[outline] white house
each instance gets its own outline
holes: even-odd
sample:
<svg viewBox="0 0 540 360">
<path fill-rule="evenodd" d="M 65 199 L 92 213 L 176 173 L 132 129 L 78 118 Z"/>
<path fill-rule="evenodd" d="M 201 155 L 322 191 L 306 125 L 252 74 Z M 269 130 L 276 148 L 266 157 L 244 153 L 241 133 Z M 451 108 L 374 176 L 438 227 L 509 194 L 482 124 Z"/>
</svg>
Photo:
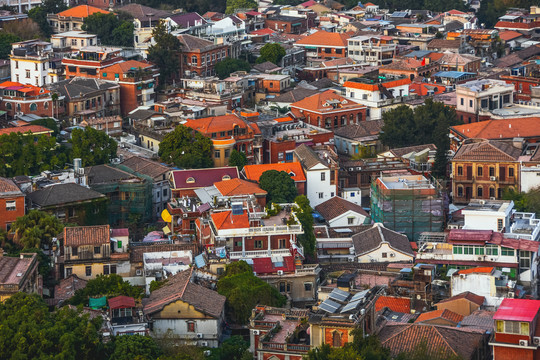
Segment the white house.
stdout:
<svg viewBox="0 0 540 360">
<path fill-rule="evenodd" d="M 412 262 L 414 258 L 414 253 L 407 236 L 388 229 L 381 223 L 375 223 L 372 227 L 366 230 L 352 236 L 352 240 L 355 254 L 355 260 L 361 263 L 378 262 Z"/>
<path fill-rule="evenodd" d="M 463 229 L 502 231 L 504 229 L 508 230 L 509 229 L 512 212 L 514 205 L 513 201 L 495 200 L 477 200 L 475 199 L 470 201 L 467 207 L 462 210 L 462 214 L 464 217 L 464 224 Z"/>
<path fill-rule="evenodd" d="M 365 210 L 361 206 L 337 196 L 335 196 L 330 199 L 316 206 L 315 209 L 326 221 L 330 227 L 358 226 L 364 224 L 370 220 L 369 216 Z"/>
<path fill-rule="evenodd" d="M 497 270 L 493 267 L 478 267 L 455 272 L 451 278 L 451 296 L 455 296 L 468 291 L 485 297 L 485 305 L 489 307 L 498 307 L 504 298 L 509 297 L 513 297 L 512 291 L 515 283 L 503 276 L 501 271 Z"/>
<path fill-rule="evenodd" d="M 220 36 L 236 36 L 245 34 L 246 31 L 245 22 L 237 17 L 232 15 L 213 23 L 212 27 L 207 31 L 207 35 Z"/>
<path fill-rule="evenodd" d="M 193 259 L 191 251 L 165 251 L 163 252 L 152 252 L 143 254 L 144 276 L 145 277 L 146 293 L 150 294 L 150 283 L 153 281 L 157 281 L 169 278 L 171 275 L 173 276 L 180 272 L 188 269 Z"/>
<path fill-rule="evenodd" d="M 41 87 L 58 81 L 59 68 L 57 70 L 53 64 L 55 56 L 53 52 L 52 43 L 46 42 L 39 40 L 29 40 L 27 41 L 13 43 L 10 57 L 11 77 L 11 81 L 23 84 L 35 85 Z"/>
<path fill-rule="evenodd" d="M 306 175 L 306 195 L 310 201 L 310 205 L 314 208 L 325 201 L 337 195 L 337 174 L 332 174 L 333 170 L 333 160 L 329 157 L 325 157 L 323 161 L 314 150 L 308 146 L 303 144 L 294 150 L 293 156 L 300 162 Z"/>
</svg>

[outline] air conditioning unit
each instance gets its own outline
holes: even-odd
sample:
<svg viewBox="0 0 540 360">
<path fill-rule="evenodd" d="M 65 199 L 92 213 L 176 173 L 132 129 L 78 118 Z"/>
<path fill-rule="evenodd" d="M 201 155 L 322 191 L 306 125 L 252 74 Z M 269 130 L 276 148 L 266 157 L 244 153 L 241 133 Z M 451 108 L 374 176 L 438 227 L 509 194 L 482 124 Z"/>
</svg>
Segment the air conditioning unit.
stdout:
<svg viewBox="0 0 540 360">
<path fill-rule="evenodd" d="M 528 341 L 526 340 L 519 340 L 519 346 L 528 346 Z"/>
<path fill-rule="evenodd" d="M 183 218 L 187 218 L 188 216 L 188 214 L 183 214 Z"/>
<path fill-rule="evenodd" d="M 137 277 L 138 276 L 142 276 L 143 272 L 142 269 L 137 269 L 136 272 Z"/>
<path fill-rule="evenodd" d="M 277 273 L 277 275 L 282 276 L 284 274 L 283 270 L 278 270 Z"/>
<path fill-rule="evenodd" d="M 483 257 L 482 256 L 478 256 L 477 259 L 477 261 L 482 261 L 483 259 Z"/>
<path fill-rule="evenodd" d="M 348 260 L 349 262 L 353 262 L 354 260 L 354 258 L 353 257 L 349 257 Z"/>
<path fill-rule="evenodd" d="M 490 176 L 490 181 L 496 181 L 496 177 L 494 176 Z"/>
<path fill-rule="evenodd" d="M 198 339 L 199 339 L 203 338 L 203 334 L 201 333 L 197 333 L 197 335 L 196 335 Z"/>
<path fill-rule="evenodd" d="M 496 200 L 496 198 L 494 197 L 490 197 L 490 200 Z"/>
<path fill-rule="evenodd" d="M 208 346 L 208 342 L 206 341 L 204 341 L 200 343 L 202 345 L 200 346 L 207 347 Z"/>
<path fill-rule="evenodd" d="M 253 330 L 253 335 L 259 335 L 260 334 L 259 330 Z"/>
<path fill-rule="evenodd" d="M 515 293 L 513 292 L 508 292 L 508 298 L 514 298 L 515 297 Z"/>
<path fill-rule="evenodd" d="M 395 253 L 390 253 L 389 256 L 391 257 L 395 257 Z"/>
</svg>

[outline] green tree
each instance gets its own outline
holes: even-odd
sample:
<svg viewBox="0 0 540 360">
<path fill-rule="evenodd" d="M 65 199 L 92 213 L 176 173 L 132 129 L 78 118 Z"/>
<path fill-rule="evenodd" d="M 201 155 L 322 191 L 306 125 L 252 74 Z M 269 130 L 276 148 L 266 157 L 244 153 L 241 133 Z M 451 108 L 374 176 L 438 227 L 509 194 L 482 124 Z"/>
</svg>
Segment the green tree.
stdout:
<svg viewBox="0 0 540 360">
<path fill-rule="evenodd" d="M 220 79 L 223 79 L 230 76 L 231 73 L 238 71 L 244 71 L 249 72 L 251 68 L 248 62 L 238 59 L 231 58 L 227 58 L 215 64 L 215 71 L 217 75 Z"/>
<path fill-rule="evenodd" d="M 32 122 L 33 125 L 40 125 L 45 127 L 51 130 L 53 130 L 53 132 L 52 136 L 56 137 L 59 133 L 59 129 L 58 125 L 54 119 L 50 118 L 41 118 L 43 119 L 39 119 Z"/>
<path fill-rule="evenodd" d="M 158 154 L 163 162 L 172 163 L 181 168 L 208 168 L 213 166 L 212 156 L 213 146 L 211 139 L 207 138 L 197 131 L 183 125 L 178 125 L 175 130 L 167 134 L 164 139 L 160 142 Z"/>
<path fill-rule="evenodd" d="M 437 147 L 435 158 L 435 161 L 432 168 L 432 175 L 437 178 L 445 178 L 447 174 L 447 170 L 448 158 L 447 154 L 450 149 L 449 127 L 447 118 L 442 112 L 439 116 L 436 127 L 434 131 L 434 142 Z"/>
<path fill-rule="evenodd" d="M 518 192 L 507 187 L 503 192 L 503 200 L 510 200 L 514 201 L 515 207 L 517 211 L 525 212 L 529 212 L 540 213 L 540 187 L 531 189 L 527 192 Z"/>
<path fill-rule="evenodd" d="M 313 210 L 310 205 L 309 200 L 305 195 L 300 195 L 295 198 L 295 202 L 298 206 L 298 210 L 296 211 L 296 215 L 302 226 L 304 233 L 298 236 L 299 243 L 301 244 L 304 249 L 305 254 L 311 256 L 315 255 L 316 240 L 313 229 L 313 225 L 314 221 L 312 216 Z"/>
<path fill-rule="evenodd" d="M 207 358 L 210 360 L 253 360 L 253 355 L 249 351 L 249 344 L 240 336 L 236 335 L 231 337 L 227 339 L 217 348 L 211 350 L 211 355 Z"/>
<path fill-rule="evenodd" d="M 110 163 L 110 161 L 116 157 L 117 149 L 117 142 L 112 138 L 108 136 L 105 132 L 94 129 L 88 126 L 85 130 L 77 129 L 73 130 L 69 141 L 72 145 L 72 158 L 81 158 L 83 167 Z"/>
<path fill-rule="evenodd" d="M 12 43 L 17 42 L 22 40 L 18 36 L 2 31 L 0 31 L 0 59 L 9 59 L 9 56 L 11 52 L 12 47 Z"/>
<path fill-rule="evenodd" d="M 112 360 L 152 360 L 157 359 L 162 353 L 161 349 L 152 337 L 144 336 L 136 334 L 138 335 L 126 336 L 119 336 L 114 338 L 112 345 L 115 349 L 109 359 Z"/>
<path fill-rule="evenodd" d="M 260 53 L 260 57 L 255 61 L 258 63 L 262 63 L 268 61 L 274 64 L 278 65 L 283 57 L 287 54 L 285 50 L 279 43 L 267 43 L 261 48 Z"/>
<path fill-rule="evenodd" d="M 134 26 L 132 20 L 121 20 L 118 16 L 113 13 L 95 13 L 85 18 L 81 29 L 97 35 L 103 45 L 119 46 L 124 47 L 133 47 L 133 34 Z"/>
<path fill-rule="evenodd" d="M 144 291 L 142 288 L 131 285 L 128 281 L 124 281 L 122 277 L 116 274 L 112 274 L 108 275 L 98 275 L 95 279 L 89 280 L 85 288 L 77 290 L 72 298 L 69 299 L 69 303 L 73 305 L 82 305 L 87 304 L 90 297 L 104 296 L 111 297 L 122 295 L 132 297 L 138 299 L 142 298 Z"/>
<path fill-rule="evenodd" d="M 180 71 L 180 58 L 181 44 L 178 38 L 167 32 L 166 24 L 161 20 L 158 25 L 155 26 L 152 33 L 155 44 L 149 47 L 148 52 L 148 60 L 156 65 L 160 69 L 159 82 L 159 87 L 163 87 L 167 83 L 172 81 Z"/>
<path fill-rule="evenodd" d="M 241 9 L 252 9 L 257 8 L 257 3 L 252 0 L 227 0 L 226 3 L 226 11 L 225 9 L 226 14 L 232 14 Z"/>
<path fill-rule="evenodd" d="M 286 171 L 268 170 L 263 173 L 259 179 L 259 185 L 263 190 L 267 191 L 267 203 L 289 203 L 293 202 L 298 193 L 293 179 Z"/>
<path fill-rule="evenodd" d="M 39 249 L 44 245 L 51 245 L 53 237 L 56 237 L 63 229 L 63 225 L 58 218 L 45 212 L 37 210 L 31 210 L 28 214 L 17 218 L 12 227 L 15 234 L 16 241 L 22 245 L 24 249 L 30 249 L 35 248 Z"/>
<path fill-rule="evenodd" d="M 384 113 L 383 114 L 384 125 L 379 136 L 380 141 L 385 145 L 396 148 L 408 146 L 411 142 L 409 130 L 412 132 L 415 128 L 414 123 L 414 113 L 412 109 L 405 105 L 401 105 Z"/>
<path fill-rule="evenodd" d="M 245 154 L 245 153 L 237 151 L 238 150 L 234 149 L 231 152 L 229 160 L 229 166 L 235 166 L 237 167 L 240 172 L 246 164 L 247 166 L 247 158 Z"/>
<path fill-rule="evenodd" d="M 226 312 L 228 317 L 234 322 L 240 324 L 246 324 L 251 314 L 251 310 L 258 304 L 273 306 L 283 306 L 286 302 L 286 298 L 282 295 L 274 288 L 267 283 L 255 276 L 250 268 L 246 271 L 229 275 L 226 274 L 220 278 L 217 285 L 218 293 L 226 297 Z"/>
<path fill-rule="evenodd" d="M 49 38 L 52 33 L 52 29 L 47 19 L 47 14 L 55 14 L 62 11 L 66 10 L 67 6 L 65 5 L 64 1 L 60 0 L 44 0 L 40 6 L 34 7 L 28 11 L 28 17 L 34 21 L 39 27 L 41 33 L 43 38 Z"/>
<path fill-rule="evenodd" d="M 98 332 L 101 326 L 102 320 L 100 316 L 91 320 L 88 314 L 84 314 L 79 310 L 73 310 L 66 307 L 54 312 L 49 312 L 47 305 L 37 294 L 30 295 L 20 292 L 0 304 L 0 359 L 74 359 L 87 360 L 103 358 L 104 354 Z"/>
</svg>

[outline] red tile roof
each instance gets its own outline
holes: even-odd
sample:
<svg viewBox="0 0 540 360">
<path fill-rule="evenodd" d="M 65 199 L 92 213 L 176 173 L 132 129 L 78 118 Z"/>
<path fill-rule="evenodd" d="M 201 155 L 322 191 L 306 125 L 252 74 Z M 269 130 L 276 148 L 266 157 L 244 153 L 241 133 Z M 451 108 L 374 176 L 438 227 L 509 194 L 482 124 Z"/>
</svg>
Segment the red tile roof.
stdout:
<svg viewBox="0 0 540 360">
<path fill-rule="evenodd" d="M 188 119 L 184 125 L 189 127 L 206 135 L 232 130 L 236 126 L 241 128 L 245 128 L 247 133 L 260 134 L 260 130 L 255 126 L 251 126 L 252 124 L 244 120 L 233 114 L 195 119 Z"/>
<path fill-rule="evenodd" d="M 540 28 L 540 21 L 536 21 L 529 23 L 514 22 L 504 21 L 499 21 L 495 24 L 494 28 L 497 29 L 524 29 L 528 30 L 529 29 Z"/>
<path fill-rule="evenodd" d="M 295 271 L 295 267 L 294 260 L 293 256 L 284 256 L 283 259 L 283 266 L 275 266 L 270 257 L 260 258 L 253 258 L 253 263 L 252 267 L 254 272 L 258 275 L 263 274 L 275 274 L 279 270 L 283 271 L 286 273 L 290 273 Z"/>
<path fill-rule="evenodd" d="M 14 133 L 20 133 L 24 134 L 28 132 L 30 132 L 33 134 L 49 134 L 53 132 L 52 130 L 40 125 L 26 125 L 24 126 L 7 128 L 3 129 L 0 129 L 0 136 L 2 135 Z"/>
<path fill-rule="evenodd" d="M 461 270 L 458 271 L 457 274 L 465 274 L 482 273 L 491 274 L 495 268 L 493 267 L 475 267 L 477 268 L 473 268 Z"/>
<path fill-rule="evenodd" d="M 344 83 L 344 87 L 358 89 L 362 90 L 375 91 L 379 89 L 379 84 L 388 89 L 405 85 L 410 84 L 411 80 L 408 78 L 404 78 L 406 79 L 401 79 L 380 83 L 369 84 L 357 82 L 347 81 Z"/>
<path fill-rule="evenodd" d="M 244 228 L 250 228 L 248 213 L 246 212 L 240 215 L 233 215 L 231 211 L 222 211 L 224 212 L 219 212 L 211 214 L 211 217 L 216 229 L 221 230 L 233 229 Z"/>
<path fill-rule="evenodd" d="M 338 94 L 332 90 L 327 90 L 327 91 L 307 97 L 290 105 L 291 109 L 300 109 L 314 112 L 325 113 L 332 113 L 334 110 L 341 111 L 348 109 L 352 110 L 364 108 L 365 106 L 348 99 Z M 335 109 L 330 103 L 340 102 Z"/>
<path fill-rule="evenodd" d="M 96 245 L 106 244 L 110 242 L 110 231 L 109 225 L 99 225 L 97 226 L 90 226 L 68 227 L 64 227 L 64 245 L 68 246 Z"/>
<path fill-rule="evenodd" d="M 466 13 L 464 12 L 453 9 L 454 10 L 447 11 L 446 14 L 453 15 L 466 15 Z"/>
<path fill-rule="evenodd" d="M 40 87 L 29 84 L 23 84 L 16 82 L 8 81 L 0 83 L 0 89 L 4 89 L 9 88 L 8 90 L 13 90 L 25 93 L 25 97 L 32 96 L 36 96 L 50 93 L 50 91 Z"/>
<path fill-rule="evenodd" d="M 448 320 L 456 324 L 463 320 L 463 316 L 447 309 L 443 309 L 439 310 L 436 310 L 420 314 L 415 323 L 425 322 L 431 320 L 440 318 Z"/>
<path fill-rule="evenodd" d="M 275 33 L 277 33 L 273 30 L 268 28 L 262 28 L 264 29 L 255 30 L 249 33 L 251 35 L 271 35 Z"/>
<path fill-rule="evenodd" d="M 244 166 L 243 170 L 243 174 L 245 174 L 246 179 L 258 182 L 260 177 L 264 172 L 269 170 L 284 171 L 289 174 L 293 173 L 292 179 L 296 182 L 305 182 L 306 180 L 301 164 L 298 162 L 293 162 L 289 163 L 278 163 L 268 164 L 248 165 Z"/>
<path fill-rule="evenodd" d="M 438 304 L 454 301 L 460 299 L 465 299 L 476 304 L 480 306 L 484 304 L 485 298 L 484 296 L 477 295 L 469 291 L 465 292 L 457 295 L 447 299 L 440 301 Z"/>
<path fill-rule="evenodd" d="M 296 42 L 296 45 L 318 46 L 321 47 L 337 47 L 346 48 L 348 44 L 347 40 L 351 37 L 345 34 L 333 32 L 317 31 L 317 32 L 302 39 Z"/>
<path fill-rule="evenodd" d="M 0 197 L 4 196 L 22 196 L 24 195 L 17 185 L 11 179 L 0 177 Z"/>
<path fill-rule="evenodd" d="M 248 194 L 261 195 L 265 195 L 268 193 L 262 189 L 256 184 L 245 180 L 237 179 L 227 180 L 218 182 L 214 184 L 214 185 L 223 196 L 250 195 Z"/>
<path fill-rule="evenodd" d="M 514 299 L 509 298 L 505 298 L 502 302 L 498 309 L 493 317 L 494 320 L 524 321 L 530 322 L 534 320 L 538 315 L 540 308 L 540 300 Z"/>
<path fill-rule="evenodd" d="M 184 189 L 193 189 L 210 186 L 217 182 L 221 181 L 228 178 L 232 179 L 234 178 L 238 178 L 238 171 L 237 167 L 222 167 L 220 168 L 199 169 L 181 170 L 172 171 L 173 186 L 173 190 Z M 188 182 L 191 178 L 195 182 Z"/>
<path fill-rule="evenodd" d="M 338 217 L 348 212 L 348 211 L 352 211 L 364 216 L 365 217 L 369 217 L 369 214 L 360 206 L 354 203 L 337 196 L 335 196 L 316 206 L 315 210 L 321 214 L 325 220 L 329 221 Z"/>
<path fill-rule="evenodd" d="M 509 41 L 523 36 L 524 35 L 520 33 L 515 31 L 509 30 L 505 31 L 500 31 L 499 34 L 499 38 L 504 41 Z"/>
<path fill-rule="evenodd" d="M 68 17 L 85 18 L 96 13 L 98 13 L 109 14 L 110 12 L 99 8 L 87 5 L 80 5 L 75 7 L 74 7 L 61 12 L 57 14 L 60 17 Z"/>
<path fill-rule="evenodd" d="M 144 69 L 148 68 L 153 67 L 153 65 L 148 63 L 134 60 L 128 60 L 104 68 L 103 71 L 108 71 L 112 73 L 126 73 L 130 70 L 134 68 L 137 69 L 139 68 Z"/>
<path fill-rule="evenodd" d="M 508 139 L 516 137 L 533 137 L 540 136 L 540 117 L 528 117 L 526 118 L 514 118 L 482 121 L 474 123 L 452 126 L 451 129 L 465 138 L 501 139 Z"/>
<path fill-rule="evenodd" d="M 135 307 L 135 302 L 134 298 L 126 296 L 120 295 L 122 296 L 119 296 L 108 299 L 108 302 L 110 309 L 131 308 Z"/>
<path fill-rule="evenodd" d="M 386 307 L 395 312 L 406 313 L 410 313 L 411 307 L 411 299 L 409 298 L 394 297 L 388 296 L 381 296 L 376 300 L 375 307 L 375 311 L 379 311 Z"/>
</svg>

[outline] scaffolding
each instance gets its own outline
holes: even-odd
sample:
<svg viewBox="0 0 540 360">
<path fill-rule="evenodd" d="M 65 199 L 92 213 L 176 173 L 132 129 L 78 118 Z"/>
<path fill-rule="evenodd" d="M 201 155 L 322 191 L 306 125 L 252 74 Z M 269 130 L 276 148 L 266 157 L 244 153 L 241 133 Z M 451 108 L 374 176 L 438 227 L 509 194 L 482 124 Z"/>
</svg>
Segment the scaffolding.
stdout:
<svg viewBox="0 0 540 360">
<path fill-rule="evenodd" d="M 444 222 L 444 204 L 442 195 L 424 176 L 381 177 L 372 182 L 371 189 L 371 216 L 373 221 L 383 223 L 385 227 L 404 234 L 412 241 L 418 241 L 423 232 L 441 232 Z"/>
</svg>

